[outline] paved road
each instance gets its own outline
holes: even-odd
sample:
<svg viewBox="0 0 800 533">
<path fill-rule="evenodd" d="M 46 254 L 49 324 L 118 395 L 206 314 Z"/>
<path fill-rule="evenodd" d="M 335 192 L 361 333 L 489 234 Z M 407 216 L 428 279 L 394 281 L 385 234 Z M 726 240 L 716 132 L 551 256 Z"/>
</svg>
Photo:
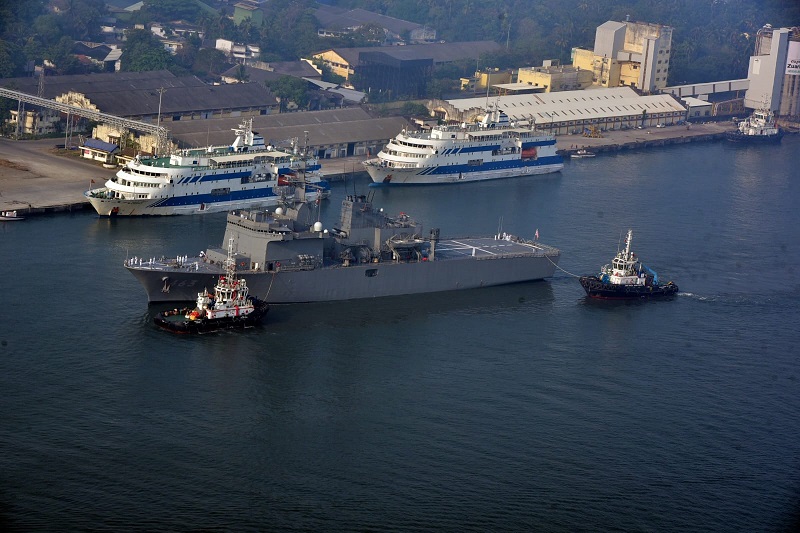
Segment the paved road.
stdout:
<svg viewBox="0 0 800 533">
<path fill-rule="evenodd" d="M 96 180 L 94 186 L 99 186 L 115 173 L 114 169 L 105 169 L 98 163 L 82 159 L 74 151 L 68 155 L 54 148 L 58 140 L 15 141 L 0 137 L 0 210 L 20 210 L 24 212 L 57 211 L 89 207 L 82 194 L 91 186 L 91 179 Z M 605 132 L 601 138 L 590 138 L 579 135 L 563 135 L 557 137 L 559 150 L 568 150 L 574 147 L 578 148 L 599 149 L 605 146 L 646 143 L 653 141 L 717 134 L 733 129 L 733 124 L 729 122 L 695 124 L 689 129 L 683 126 Z M 361 162 L 365 157 L 351 157 L 321 161 L 323 174 L 334 178 L 364 171 Z"/>
<path fill-rule="evenodd" d="M 31 141 L 15 141 L 5 138 L 0 138 L 0 210 L 31 210 L 35 212 L 47 209 L 62 209 L 77 208 L 88 205 L 83 196 L 84 191 L 88 189 L 93 178 L 99 185 L 113 175 L 114 170 L 104 168 L 99 164 L 80 158 L 76 154 L 60 155 L 54 147 L 58 140 L 50 139 Z"/>
</svg>

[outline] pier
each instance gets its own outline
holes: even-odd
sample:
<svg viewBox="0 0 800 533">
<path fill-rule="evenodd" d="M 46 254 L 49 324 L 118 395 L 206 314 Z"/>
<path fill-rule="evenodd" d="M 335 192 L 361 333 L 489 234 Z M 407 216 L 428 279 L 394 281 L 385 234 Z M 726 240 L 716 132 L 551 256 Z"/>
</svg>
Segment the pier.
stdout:
<svg viewBox="0 0 800 533">
<path fill-rule="evenodd" d="M 0 211 L 16 210 L 20 215 L 42 214 L 75 211 L 92 208 L 82 194 L 91 187 L 100 187 L 116 170 L 103 168 L 100 164 L 80 157 L 78 151 L 67 151 L 56 148 L 57 139 L 22 141 L 0 138 Z M 579 134 L 557 136 L 559 152 L 566 158 L 579 149 L 583 148 L 598 154 L 644 149 L 693 142 L 707 142 L 722 139 L 727 131 L 734 129 L 734 123 L 727 121 L 655 128 L 620 130 L 601 132 L 599 137 L 586 137 Z M 325 178 L 331 181 L 340 181 L 364 171 L 361 163 L 363 156 L 322 160 L 321 164 Z"/>
</svg>

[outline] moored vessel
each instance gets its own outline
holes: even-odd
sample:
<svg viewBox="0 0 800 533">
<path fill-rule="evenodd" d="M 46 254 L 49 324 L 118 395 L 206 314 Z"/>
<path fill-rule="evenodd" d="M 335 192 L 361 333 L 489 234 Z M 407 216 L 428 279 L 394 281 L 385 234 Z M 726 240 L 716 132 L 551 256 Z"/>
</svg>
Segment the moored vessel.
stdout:
<svg viewBox="0 0 800 533">
<path fill-rule="evenodd" d="M 765 108 L 754 111 L 752 115 L 743 121 L 739 122 L 736 130 L 727 132 L 726 139 L 733 142 L 744 143 L 780 143 L 784 133 L 777 124 L 774 114 L 771 110 Z"/>
<path fill-rule="evenodd" d="M 233 255 L 231 241 L 225 263 L 225 273 L 220 275 L 212 291 L 205 288 L 197 294 L 195 309 L 188 309 L 160 312 L 154 319 L 155 324 L 164 329 L 177 333 L 206 333 L 223 329 L 239 329 L 255 326 L 268 311 L 267 303 L 249 294 L 249 289 L 245 280 L 237 277 Z"/>
<path fill-rule="evenodd" d="M 19 221 L 24 220 L 24 217 L 19 215 L 16 210 L 11 211 L 4 211 L 0 212 L 0 221 Z"/>
<path fill-rule="evenodd" d="M 596 154 L 585 149 L 580 149 L 570 155 L 571 158 L 592 158 L 596 156 Z"/>
<path fill-rule="evenodd" d="M 254 209 L 228 212 L 224 241 L 234 242 L 233 259 L 239 278 L 246 280 L 251 293 L 270 303 L 290 303 L 332 301 L 424 293 L 475 288 L 543 279 L 552 276 L 560 256 L 560 250 L 539 242 L 504 234 L 485 237 L 441 238 L 439 229 L 431 229 L 426 236 L 421 225 L 404 212 L 392 217 L 374 207 L 366 195 L 351 195 L 343 200 L 338 225 L 325 229 L 316 216 L 313 204 L 296 199 L 272 210 Z M 171 259 L 129 259 L 124 265 L 143 286 L 151 303 L 189 301 L 198 292 L 212 285 L 220 274 L 225 256 L 220 248 L 209 248 L 198 257 L 182 257 Z"/>
<path fill-rule="evenodd" d="M 604 265 L 598 275 L 580 277 L 579 281 L 589 297 L 603 299 L 645 299 L 672 296 L 678 292 L 678 286 L 671 281 L 664 285 L 659 283 L 657 273 L 643 264 L 631 249 L 632 235 L 632 230 L 628 230 L 625 249 L 617 253 L 610 265 Z"/>
<path fill-rule="evenodd" d="M 293 152 L 278 150 L 266 145 L 263 137 L 252 130 L 252 118 L 234 129 L 235 139 L 231 145 L 209 147 L 205 149 L 185 149 L 163 157 L 136 157 L 122 168 L 101 187 L 86 191 L 84 195 L 100 216 L 131 216 L 200 214 L 225 211 L 236 208 L 276 205 L 280 198 L 294 194 L 297 184 L 297 174 L 303 173 L 308 201 L 326 197 L 329 193 L 328 184 L 322 177 L 318 161 L 301 152 L 295 139 Z"/>
<path fill-rule="evenodd" d="M 481 123 L 466 123 L 434 126 L 429 132 L 412 132 L 403 130 L 378 153 L 377 157 L 362 162 L 374 184 L 399 185 L 454 183 L 486 180 L 558 172 L 563 168 L 563 158 L 556 152 L 556 141 L 554 135 L 536 130 L 535 124 L 527 122 L 511 123 L 507 115 L 499 109 L 486 111 Z"/>
</svg>

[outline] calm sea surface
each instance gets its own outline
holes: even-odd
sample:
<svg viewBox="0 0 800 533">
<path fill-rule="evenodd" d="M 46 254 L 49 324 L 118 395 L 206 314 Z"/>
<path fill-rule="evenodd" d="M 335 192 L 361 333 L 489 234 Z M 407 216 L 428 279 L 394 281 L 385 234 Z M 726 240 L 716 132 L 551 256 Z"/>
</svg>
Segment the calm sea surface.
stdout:
<svg viewBox="0 0 800 533">
<path fill-rule="evenodd" d="M 262 328 L 196 337 L 173 336 L 154 327 L 144 291 L 122 265 L 126 256 L 194 254 L 223 240 L 224 215 L 111 221 L 88 213 L 55 215 L 0 225 L 0 493 L 0 527 L 30 530 L 153 529 L 368 531 L 786 531 L 798 525 L 800 493 L 800 242 L 800 175 L 797 162 L 800 137 L 788 135 L 781 146 L 735 147 L 720 143 L 697 144 L 570 161 L 559 175 L 453 186 L 368 190 L 364 177 L 335 185 L 333 198 L 323 204 L 323 220 L 332 225 L 345 193 L 369 193 L 389 212 L 405 211 L 446 236 L 492 234 L 501 229 L 530 238 L 538 228 L 542 241 L 562 249 L 561 270 L 548 281 L 472 291 L 343 303 L 273 306 Z M 684 292 L 672 301 L 613 305 L 588 301 L 573 274 L 593 273 L 612 258 L 627 228 L 634 229 L 634 250 L 666 280 L 674 280 Z"/>
</svg>

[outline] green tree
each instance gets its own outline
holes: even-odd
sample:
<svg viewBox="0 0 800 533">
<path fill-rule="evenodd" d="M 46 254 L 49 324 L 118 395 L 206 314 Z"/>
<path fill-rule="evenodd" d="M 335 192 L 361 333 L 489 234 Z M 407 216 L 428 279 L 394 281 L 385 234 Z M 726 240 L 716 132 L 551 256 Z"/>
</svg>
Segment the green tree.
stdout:
<svg viewBox="0 0 800 533">
<path fill-rule="evenodd" d="M 198 23 L 204 32 L 205 38 L 212 41 L 221 38 L 232 40 L 236 40 L 237 30 L 235 24 L 227 15 L 223 9 L 215 14 L 203 13 Z"/>
<path fill-rule="evenodd" d="M 217 49 L 205 48 L 198 51 L 192 68 L 194 73 L 203 77 L 216 77 L 222 72 L 227 65 L 227 58 L 223 52 Z"/>
<path fill-rule="evenodd" d="M 246 67 L 242 64 L 238 64 L 234 76 L 234 78 L 239 82 L 245 82 L 249 81 L 250 76 L 249 75 Z"/>
<path fill-rule="evenodd" d="M 167 52 L 159 41 L 148 30 L 134 30 L 128 34 L 127 40 L 123 46 L 122 69 L 126 71 L 146 71 L 168 69 L 174 66 L 174 62 L 172 56 Z"/>
<path fill-rule="evenodd" d="M 430 114 L 426 106 L 422 104 L 415 102 L 404 102 L 401 108 L 401 114 L 405 116 L 429 116 Z"/>
<path fill-rule="evenodd" d="M 344 77 L 333 72 L 331 68 L 326 64 L 318 60 L 313 61 L 313 65 L 322 71 L 322 80 L 331 83 L 335 83 L 339 85 L 343 84 L 347 81 Z"/>
<path fill-rule="evenodd" d="M 5 78 L 18 76 L 22 74 L 23 66 L 20 60 L 23 58 L 18 47 L 14 44 L 6 41 L 0 40 L 0 77 Z"/>
<path fill-rule="evenodd" d="M 70 36 L 75 40 L 86 40 L 101 36 L 100 24 L 102 20 L 107 14 L 104 0 L 67 0 L 67 9 L 63 12 L 64 26 L 64 32 Z"/>
<path fill-rule="evenodd" d="M 35 18 L 29 34 L 29 40 L 36 40 L 40 46 L 48 46 L 56 43 L 65 33 L 61 26 L 61 20 L 56 14 L 46 14 Z"/>
<path fill-rule="evenodd" d="M 271 92 L 280 98 L 280 103 L 281 111 L 285 111 L 289 102 L 294 102 L 298 107 L 302 109 L 307 107 L 308 103 L 307 82 L 301 79 L 289 76 L 282 76 L 276 80 L 272 81 L 267 84 Z"/>
<path fill-rule="evenodd" d="M 200 4 L 193 0 L 143 0 L 143 9 L 152 20 L 166 21 L 183 20 L 195 23 L 200 21 L 203 15 L 203 11 Z"/>
</svg>

